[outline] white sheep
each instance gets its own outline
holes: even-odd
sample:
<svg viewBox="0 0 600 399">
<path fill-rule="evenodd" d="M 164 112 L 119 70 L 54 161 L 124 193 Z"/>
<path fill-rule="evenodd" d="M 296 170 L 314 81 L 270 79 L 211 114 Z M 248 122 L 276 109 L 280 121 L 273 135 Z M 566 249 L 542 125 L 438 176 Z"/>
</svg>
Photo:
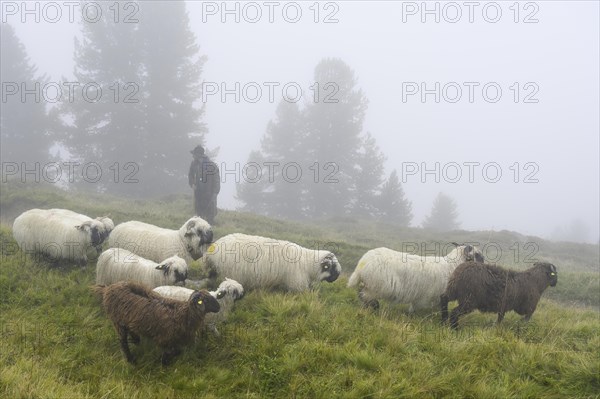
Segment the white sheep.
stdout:
<svg viewBox="0 0 600 399">
<path fill-rule="evenodd" d="M 173 256 L 165 259 L 159 263 L 141 257 L 125 249 L 119 248 L 110 248 L 102 253 L 98 259 L 96 270 L 96 284 L 103 285 L 109 285 L 121 281 L 131 281 L 139 283 L 151 288 L 166 285 L 172 285 L 178 282 L 183 282 L 187 277 L 188 271 L 188 267 L 185 261 L 178 256 Z"/>
<path fill-rule="evenodd" d="M 331 282 L 335 281 L 341 273 L 341 267 L 335 255 L 330 251 L 308 249 L 294 243 L 258 236 L 254 236 L 236 233 L 222 237 L 211 245 L 206 252 L 205 263 L 212 277 L 218 279 L 227 276 L 232 278 L 241 283 L 246 290 L 261 288 L 278 288 L 292 292 L 298 292 L 307 290 L 316 282 L 324 281 Z"/>
<path fill-rule="evenodd" d="M 217 338 L 220 334 L 217 329 L 217 325 L 227 320 L 227 318 L 233 307 L 235 301 L 243 297 L 244 290 L 241 284 L 234 280 L 226 278 L 215 291 L 210 291 L 210 294 L 218 300 L 220 307 L 220 311 L 216 313 L 207 314 L 205 318 L 205 329 L 212 332 Z M 153 291 L 167 298 L 183 301 L 187 301 L 196 290 L 190 289 L 185 287 L 173 286 L 161 286 L 153 289 Z"/>
<path fill-rule="evenodd" d="M 483 262 L 483 257 L 478 249 L 470 245 L 463 245 L 453 244 L 457 246 L 447 256 L 422 256 L 399 252 L 383 247 L 370 250 L 361 257 L 355 270 L 348 281 L 348 288 L 359 288 L 359 296 L 365 306 L 377 309 L 379 305 L 378 299 L 383 299 L 396 303 L 410 303 L 409 312 L 419 309 L 430 308 L 438 304 L 440 296 L 444 291 L 450 276 L 457 266 L 466 261 L 472 261 Z"/>
<path fill-rule="evenodd" d="M 202 256 L 202 250 L 203 246 L 212 242 L 213 234 L 211 227 L 206 221 L 199 217 L 192 217 L 178 230 L 172 230 L 137 221 L 131 221 L 117 225 L 112 232 L 108 241 L 109 247 L 115 247 L 127 249 L 147 259 L 160 262 L 168 257 L 176 255 L 184 259 L 188 264 Z"/>
<path fill-rule="evenodd" d="M 66 209 L 31 209 L 18 216 L 13 223 L 13 237 L 23 252 L 30 253 L 40 253 L 56 260 L 62 259 L 75 262 L 81 265 L 86 265 L 88 258 L 88 250 L 95 249 L 95 256 L 100 253 L 102 244 L 114 226 L 112 220 L 107 217 L 102 217 L 95 219 Z"/>
</svg>

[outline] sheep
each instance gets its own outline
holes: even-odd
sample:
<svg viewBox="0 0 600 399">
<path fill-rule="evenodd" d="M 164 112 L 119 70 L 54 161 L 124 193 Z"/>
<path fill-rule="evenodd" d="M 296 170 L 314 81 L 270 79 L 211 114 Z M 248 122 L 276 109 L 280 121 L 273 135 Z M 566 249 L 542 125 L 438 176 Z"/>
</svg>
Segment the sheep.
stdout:
<svg viewBox="0 0 600 399">
<path fill-rule="evenodd" d="M 216 299 L 206 291 L 195 291 L 186 302 L 173 300 L 163 297 L 138 283 L 122 281 L 108 286 L 96 285 L 92 287 L 92 291 L 102 297 L 102 307 L 112 322 L 119 337 L 120 345 L 126 359 L 130 363 L 134 364 L 135 360 L 129 349 L 127 338 L 129 334 L 136 345 L 140 342 L 140 336 L 149 337 L 158 346 L 162 349 L 161 361 L 164 366 L 168 365 L 174 357 L 180 353 L 180 347 L 189 343 L 195 336 L 198 329 L 202 326 L 206 313 L 217 312 L 221 309 Z"/>
<path fill-rule="evenodd" d="M 523 320 L 528 321 L 534 312 L 542 294 L 548 286 L 554 287 L 557 283 L 557 269 L 552 263 L 535 263 L 530 269 L 520 272 L 505 269 L 499 266 L 472 262 L 466 262 L 457 267 L 448 282 L 446 290 L 440 297 L 442 324 L 448 320 L 448 302 L 458 300 L 458 305 L 452 312 L 450 316 L 450 326 L 456 330 L 458 326 L 458 318 L 462 315 L 478 310 L 485 312 L 498 312 L 497 323 L 501 323 L 506 312 L 513 310 L 520 315 L 524 315 Z"/>
<path fill-rule="evenodd" d="M 324 281 L 331 282 L 335 281 L 341 273 L 341 267 L 335 255 L 331 251 L 306 249 L 297 244 L 265 237 L 248 235 L 237 233 L 222 237 L 210 246 L 206 252 L 205 263 L 211 277 L 217 280 L 223 276 L 231 277 L 243 285 L 244 289 L 249 290 L 260 288 L 279 288 L 285 291 L 294 292 L 299 292 L 307 290 L 316 282 Z"/>
<path fill-rule="evenodd" d="M 242 298 L 244 294 L 243 286 L 233 279 L 226 278 L 215 291 L 210 291 L 210 294 L 217 299 L 220 305 L 221 309 L 218 313 L 211 314 L 207 314 L 205 320 L 205 329 L 212 332 L 215 336 L 219 337 L 220 333 L 217 329 L 217 325 L 227 320 L 228 315 L 231 311 L 235 301 Z M 177 300 L 186 301 L 193 294 L 194 290 L 188 288 L 175 286 L 161 286 L 153 289 L 153 291 L 165 297 Z"/>
<path fill-rule="evenodd" d="M 120 248 L 110 248 L 102 253 L 98 259 L 96 270 L 96 284 L 107 285 L 121 281 L 128 280 L 143 284 L 148 287 L 152 288 L 164 285 L 171 285 L 180 282 L 184 282 L 187 277 L 188 271 L 188 266 L 184 260 L 178 256 L 173 256 L 166 259 L 159 263 L 141 257 L 127 250 Z"/>
<path fill-rule="evenodd" d="M 66 209 L 31 209 L 18 216 L 13 223 L 13 235 L 20 248 L 25 252 L 41 253 L 55 260 L 65 260 L 72 261 L 80 265 L 88 264 L 88 250 L 93 248 L 96 250 L 95 257 L 100 253 L 103 242 L 110 233 L 114 225 L 111 219 L 107 217 L 92 218 Z"/>
<path fill-rule="evenodd" d="M 436 256 L 422 256 L 399 252 L 383 247 L 370 250 L 361 257 L 355 270 L 348 281 L 348 288 L 359 288 L 359 297 L 365 307 L 379 308 L 379 299 L 385 299 L 395 303 L 409 303 L 409 314 L 418 309 L 433 308 L 438 303 L 440 295 L 444 290 L 452 271 L 461 263 L 468 260 L 484 261 L 479 249 L 470 245 L 462 245 L 451 243 L 456 246 L 446 257 Z"/>
<path fill-rule="evenodd" d="M 211 243 L 213 238 L 212 228 L 206 221 L 199 217 L 192 217 L 178 230 L 165 229 L 149 224 L 137 221 L 130 221 L 117 225 L 112 232 L 108 241 L 109 247 L 116 247 L 128 249 L 137 254 L 152 261 L 159 262 L 168 257 L 176 255 L 182 258 L 189 264 L 203 255 L 202 250 L 203 245 Z"/>
</svg>

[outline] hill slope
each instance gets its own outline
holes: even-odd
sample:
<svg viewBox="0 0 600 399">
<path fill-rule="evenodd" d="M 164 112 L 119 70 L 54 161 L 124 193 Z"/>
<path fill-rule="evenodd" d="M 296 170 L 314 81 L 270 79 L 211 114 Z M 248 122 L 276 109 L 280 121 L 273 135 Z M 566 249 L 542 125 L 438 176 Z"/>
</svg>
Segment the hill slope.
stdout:
<svg viewBox="0 0 600 399">
<path fill-rule="evenodd" d="M 347 272 L 333 284 L 324 283 L 315 291 L 296 295 L 253 291 L 238 303 L 229 322 L 220 329 L 222 337 L 203 336 L 168 368 L 160 368 L 157 349 L 147 340 L 132 350 L 139 363 L 131 367 L 122 358 L 115 332 L 88 288 L 95 278 L 94 262 L 81 269 L 69 266 L 55 268 L 15 249 L 9 226 L 16 214 L 33 207 L 64 207 L 96 216 L 109 213 L 116 223 L 137 219 L 176 229 L 188 218 L 189 198 L 177 197 L 154 201 L 137 201 L 106 196 L 72 195 L 50 188 L 3 187 L 0 196 L 2 267 L 0 271 L 0 396 L 15 398 L 85 398 L 264 397 L 359 398 L 456 396 L 489 397 L 534 397 L 595 396 L 600 390 L 600 323 L 598 309 L 567 306 L 572 303 L 599 306 L 597 246 L 563 243 L 557 244 L 508 232 L 492 232 L 492 241 L 504 251 L 500 263 L 526 268 L 526 264 L 509 247 L 534 242 L 540 247 L 535 256 L 556 263 L 560 270 L 558 287 L 547 290 L 530 324 L 522 324 L 516 314 L 510 312 L 501 326 L 493 326 L 494 315 L 474 313 L 461 320 L 464 327 L 456 333 L 440 326 L 437 310 L 408 315 L 404 306 L 384 304 L 378 313 L 360 309 L 355 292 L 346 288 Z M 415 243 L 436 251 L 435 243 L 452 241 L 488 243 L 490 232 L 460 232 L 438 235 L 418 229 L 406 229 L 349 219 L 329 220 L 303 224 L 276 220 L 234 212 L 221 212 L 215 225 L 216 237 L 236 231 L 292 240 L 307 246 L 334 247 L 346 272 L 351 270 L 365 250 L 382 245 L 397 249 Z M 201 274 L 200 263 L 195 263 L 192 272 Z"/>
</svg>

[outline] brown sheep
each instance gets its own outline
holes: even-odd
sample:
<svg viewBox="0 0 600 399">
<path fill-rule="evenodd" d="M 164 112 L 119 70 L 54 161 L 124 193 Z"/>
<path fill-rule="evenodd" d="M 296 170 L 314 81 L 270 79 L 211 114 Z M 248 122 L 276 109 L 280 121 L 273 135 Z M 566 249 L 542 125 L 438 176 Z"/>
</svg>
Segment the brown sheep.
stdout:
<svg viewBox="0 0 600 399">
<path fill-rule="evenodd" d="M 197 331 L 202 326 L 206 312 L 218 312 L 221 308 L 216 299 L 207 291 L 195 291 L 187 301 L 179 301 L 165 298 L 142 285 L 133 282 L 123 281 L 108 286 L 98 285 L 93 286 L 92 290 L 102 297 L 102 304 L 105 311 L 113 323 L 119 337 L 121 348 L 128 362 L 133 363 L 134 358 L 129 349 L 127 338 L 129 334 L 136 345 L 140 342 L 140 336 L 150 337 L 163 351 L 161 359 L 163 365 L 167 365 L 172 359 L 180 353 L 180 347 L 192 341 Z"/>
<path fill-rule="evenodd" d="M 442 317 L 442 323 L 446 323 L 448 316 L 448 302 L 458 300 L 458 305 L 452 312 L 450 316 L 450 324 L 452 328 L 456 329 L 458 325 L 458 318 L 462 315 L 478 310 L 482 312 L 496 312 L 498 316 L 497 323 L 501 322 L 506 312 L 513 310 L 519 314 L 524 316 L 523 320 L 528 321 L 534 312 L 542 294 L 548 286 L 554 287 L 557 283 L 557 274 L 556 267 L 549 263 L 535 263 L 533 267 L 523 272 L 504 269 L 498 266 L 474 262 L 465 262 L 457 267 L 450 278 L 445 292 L 440 297 Z"/>
</svg>

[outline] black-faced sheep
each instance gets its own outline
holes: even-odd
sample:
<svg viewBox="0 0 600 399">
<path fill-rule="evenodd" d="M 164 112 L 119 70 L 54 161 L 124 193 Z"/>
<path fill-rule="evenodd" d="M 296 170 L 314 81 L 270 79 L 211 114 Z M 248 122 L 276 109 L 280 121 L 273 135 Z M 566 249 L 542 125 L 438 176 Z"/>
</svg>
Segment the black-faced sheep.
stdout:
<svg viewBox="0 0 600 399">
<path fill-rule="evenodd" d="M 142 257 L 159 263 L 170 256 L 176 255 L 182 258 L 189 264 L 203 255 L 203 247 L 212 242 L 213 236 L 212 228 L 206 221 L 199 217 L 192 217 L 178 230 L 172 230 L 137 221 L 131 221 L 119 224 L 115 227 L 108 240 L 109 247 L 115 247 L 127 249 Z"/>
<path fill-rule="evenodd" d="M 285 291 L 298 292 L 308 290 L 314 283 L 322 281 L 333 282 L 338 278 L 341 272 L 341 267 L 335 255 L 331 251 L 307 249 L 295 243 L 259 236 L 254 236 L 237 233 L 227 235 L 214 242 L 208 249 L 205 256 L 207 267 L 213 277 L 220 281 L 226 276 L 232 278 L 242 284 L 245 290 L 278 288 Z"/>
<path fill-rule="evenodd" d="M 440 295 L 444 290 L 451 274 L 459 264 L 471 260 L 484 261 L 479 248 L 469 245 L 452 244 L 457 247 L 445 256 L 422 256 L 396 251 L 383 247 L 370 250 L 361 257 L 355 270 L 349 278 L 348 287 L 359 289 L 359 297 L 365 307 L 371 307 L 375 309 L 379 307 L 378 299 L 384 299 L 396 303 L 405 303 L 410 305 L 409 312 L 419 309 L 431 308 L 437 306 Z"/>
<path fill-rule="evenodd" d="M 557 283 L 557 271 L 555 265 L 548 263 L 535 263 L 533 267 L 525 271 L 520 272 L 504 269 L 494 265 L 472 262 L 466 262 L 458 266 L 449 280 L 446 290 L 440 297 L 442 317 L 442 322 L 446 322 L 448 317 L 448 302 L 458 300 L 458 305 L 452 312 L 450 316 L 450 324 L 452 328 L 456 329 L 458 325 L 458 317 L 478 309 L 483 312 L 496 312 L 498 316 L 497 323 L 501 322 L 506 312 L 513 310 L 517 313 L 524 316 L 524 320 L 529 320 L 535 310 L 541 295 L 548 286 L 554 287 Z"/>
<path fill-rule="evenodd" d="M 105 285 L 109 285 L 121 281 L 130 281 L 137 282 L 146 286 L 152 288 L 164 285 L 170 285 L 185 281 L 188 274 L 188 266 L 184 260 L 178 256 L 172 256 L 163 260 L 159 263 L 141 257 L 125 249 L 119 248 L 110 248 L 103 252 L 98 259 L 96 267 L 96 284 Z"/>
<path fill-rule="evenodd" d="M 13 237 L 23 252 L 41 253 L 55 260 L 65 260 L 75 262 L 84 266 L 88 260 L 88 250 L 95 249 L 94 257 L 100 253 L 102 244 L 114 226 L 112 220 L 107 217 L 92 218 L 66 209 L 31 209 L 18 216 L 13 223 Z"/>
<path fill-rule="evenodd" d="M 120 282 L 108 286 L 96 285 L 92 287 L 93 291 L 102 297 L 102 304 L 106 313 L 113 323 L 119 337 L 121 348 L 128 362 L 133 363 L 134 358 L 129 349 L 127 339 L 129 334 L 135 343 L 139 343 L 141 336 L 145 336 L 153 340 L 162 350 L 161 360 L 163 365 L 167 365 L 172 359 L 180 353 L 181 346 L 190 343 L 203 323 L 206 312 L 219 312 L 220 306 L 216 299 L 207 291 L 198 291 L 191 295 L 187 302 L 173 300 L 165 298 L 140 284 L 129 282 Z"/>
</svg>

